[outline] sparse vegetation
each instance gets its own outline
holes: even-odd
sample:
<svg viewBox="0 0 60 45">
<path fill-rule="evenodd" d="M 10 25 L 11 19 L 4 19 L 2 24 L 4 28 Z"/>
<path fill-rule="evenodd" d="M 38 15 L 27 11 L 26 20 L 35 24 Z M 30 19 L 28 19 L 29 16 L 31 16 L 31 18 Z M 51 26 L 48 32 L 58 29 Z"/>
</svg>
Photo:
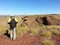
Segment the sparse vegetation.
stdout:
<svg viewBox="0 0 60 45">
<path fill-rule="evenodd" d="M 49 31 L 55 33 L 56 35 L 60 35 L 60 26 L 57 26 L 53 25 L 51 26 L 42 26 L 42 28 L 44 31 L 42 32 L 47 32 L 45 31 L 46 29 L 48 34 Z"/>
<path fill-rule="evenodd" d="M 42 45 L 54 45 L 52 41 L 48 40 L 46 40 L 42 42 Z"/>
<path fill-rule="evenodd" d="M 34 29 L 36 30 L 31 30 L 31 34 L 36 35 L 38 34 L 38 30 Z"/>
<path fill-rule="evenodd" d="M 57 29 L 56 31 L 54 28 L 59 28 L 60 29 L 60 26 L 56 26 L 56 25 L 51 25 L 50 26 L 48 25 L 46 26 L 46 25 L 43 25 L 43 23 L 42 23 L 42 19 L 41 19 L 43 16 L 42 17 L 39 17 L 38 15 L 37 17 L 39 17 L 38 20 L 39 20 L 39 22 L 40 22 L 38 25 L 37 22 L 35 22 L 35 18 L 36 16 L 31 16 L 27 18 L 26 16 L 26 19 L 28 19 L 28 21 L 27 22 L 29 26 L 31 26 L 31 28 L 30 27 L 28 28 L 28 26 L 26 24 L 25 27 L 23 26 L 21 27 L 22 22 L 24 23 L 22 19 L 23 19 L 18 16 L 17 18 L 18 18 L 19 21 L 17 26 L 17 32 L 18 34 L 23 34 L 23 33 L 26 33 L 28 30 L 31 30 L 31 34 L 38 34 L 39 33 L 39 30 L 43 29 L 42 35 L 46 37 L 50 37 L 51 36 L 51 32 L 50 31 L 53 31 L 56 35 L 60 35 L 60 31 Z M 2 17 L 0 18 L 0 34 L 5 33 L 6 30 L 9 30 L 9 28 L 7 24 L 7 19 L 8 19 L 8 17 Z M 33 23 L 28 23 L 28 21 Z M 48 18 L 51 18 L 48 16 Z M 36 27 L 38 27 L 37 29 Z M 46 29 L 47 31 L 45 31 Z M 3 19 L 1 20 L 1 19 Z M 3 27 L 3 26 L 5 26 Z M 41 26 L 39 27 L 39 26 Z M 42 27 L 40 28 L 40 27 Z M 41 23 L 41 24 L 40 23 Z"/>
<path fill-rule="evenodd" d="M 28 33 L 26 32 L 30 29 L 26 26 L 21 26 L 23 27 L 17 28 L 17 34 L 21 34 L 21 35 L 25 33 Z"/>
<path fill-rule="evenodd" d="M 32 45 L 36 44 L 36 45 L 40 45 L 42 41 L 42 45 L 54 45 L 55 41 L 57 45 L 59 44 L 59 41 L 58 40 L 60 40 L 60 36 L 58 36 L 56 37 L 56 35 L 60 35 L 60 19 L 58 18 L 59 16 L 57 18 L 56 17 L 52 17 L 52 16 L 46 16 L 48 18 L 45 20 L 45 19 L 42 20 L 42 17 L 45 17 L 43 15 L 41 17 L 40 16 L 28 16 L 28 18 L 24 16 L 23 17 L 17 16 L 18 20 L 19 21 L 17 25 L 16 30 L 17 30 L 17 38 L 18 38 L 17 40 L 21 40 L 19 41 L 20 43 L 19 44 L 22 43 L 22 45 L 26 44 L 26 43 L 29 43 L 29 44 L 32 43 Z M 9 30 L 9 25 L 7 24 L 7 19 L 8 19 L 8 17 L 6 18 L 6 17 L 0 17 L 0 34 L 3 34 L 6 33 L 6 30 Z M 2 39 L 5 40 L 5 36 L 4 39 L 3 38 L 1 38 L 1 41 L 2 41 Z M 22 19 L 24 17 L 25 19 Z M 21 42 L 21 41 L 24 41 L 24 42 Z M 53 33 L 55 33 L 54 35 Z M 25 34 L 24 36 L 23 34 Z M 13 42 L 15 42 L 14 40 Z M 32 41 L 31 43 L 30 41 Z M 27 35 L 26 35 L 27 32 Z M 31 35 L 28 34 L 31 34 Z M 7 37 L 6 40 L 7 40 Z M 36 17 L 38 17 L 36 18 Z M 31 35 L 33 35 L 31 36 Z M 39 35 L 37 36 L 37 35 Z M 37 37 L 35 38 L 35 37 Z M 19 39 L 19 38 L 21 38 Z M 54 41 L 52 42 L 52 41 Z M 2 19 L 2 20 L 1 19 Z M 37 19 L 37 20 L 36 20 Z M 44 25 L 45 24 L 45 25 Z M 59 25 L 59 26 L 58 26 Z M 9 31 L 8 31 L 9 32 Z M 52 35 L 53 34 L 53 35 Z M 4 36 L 4 35 L 3 35 Z M 9 40 L 10 41 L 10 40 Z M 5 41 L 6 42 L 6 41 Z M 17 44 L 17 43 L 16 44 Z M 24 44 L 23 44 L 24 43 Z M 28 44 L 27 45 L 28 45 Z"/>
<path fill-rule="evenodd" d="M 51 37 L 51 32 L 47 30 L 48 31 L 43 31 L 42 34 L 42 36 L 47 37 Z"/>
<path fill-rule="evenodd" d="M 60 30 L 55 30 L 52 32 L 59 36 L 60 34 Z"/>
</svg>

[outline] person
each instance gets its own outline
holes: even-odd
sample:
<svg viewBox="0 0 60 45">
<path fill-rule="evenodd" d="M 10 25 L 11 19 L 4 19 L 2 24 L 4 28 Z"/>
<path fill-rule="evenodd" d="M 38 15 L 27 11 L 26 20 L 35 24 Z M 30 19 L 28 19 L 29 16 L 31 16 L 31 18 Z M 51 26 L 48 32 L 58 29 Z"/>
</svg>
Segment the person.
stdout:
<svg viewBox="0 0 60 45">
<path fill-rule="evenodd" d="M 10 27 L 10 38 L 11 40 L 15 40 L 16 38 L 16 26 L 18 22 L 17 18 L 16 18 L 13 16 L 11 16 L 10 18 L 9 16 L 8 23 Z"/>
</svg>

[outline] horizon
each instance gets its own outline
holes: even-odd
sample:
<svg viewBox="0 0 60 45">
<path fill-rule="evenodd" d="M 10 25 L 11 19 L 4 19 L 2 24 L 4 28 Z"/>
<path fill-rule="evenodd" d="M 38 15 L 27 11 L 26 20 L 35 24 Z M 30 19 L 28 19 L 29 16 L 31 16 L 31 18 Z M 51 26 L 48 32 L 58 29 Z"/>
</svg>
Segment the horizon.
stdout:
<svg viewBox="0 0 60 45">
<path fill-rule="evenodd" d="M 15 15 L 10 15 L 6 14 L 8 15 L 0 15 L 1 16 L 35 16 L 38 15 L 36 16 L 43 15 L 60 15 L 60 14 L 27 14 Z"/>
<path fill-rule="evenodd" d="M 60 0 L 0 0 L 0 15 L 33 15 L 36 14 L 34 15 L 39 14 L 60 14 Z"/>
</svg>

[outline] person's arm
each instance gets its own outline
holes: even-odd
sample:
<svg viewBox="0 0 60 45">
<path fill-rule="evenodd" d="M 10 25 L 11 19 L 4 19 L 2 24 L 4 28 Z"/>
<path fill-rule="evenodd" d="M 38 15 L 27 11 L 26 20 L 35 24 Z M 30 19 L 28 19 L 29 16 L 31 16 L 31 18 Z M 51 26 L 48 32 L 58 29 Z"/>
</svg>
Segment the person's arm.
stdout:
<svg viewBox="0 0 60 45">
<path fill-rule="evenodd" d="M 7 23 L 10 24 L 11 19 L 9 18 Z"/>
<path fill-rule="evenodd" d="M 18 23 L 18 19 L 16 17 L 15 19 L 16 23 Z"/>
</svg>

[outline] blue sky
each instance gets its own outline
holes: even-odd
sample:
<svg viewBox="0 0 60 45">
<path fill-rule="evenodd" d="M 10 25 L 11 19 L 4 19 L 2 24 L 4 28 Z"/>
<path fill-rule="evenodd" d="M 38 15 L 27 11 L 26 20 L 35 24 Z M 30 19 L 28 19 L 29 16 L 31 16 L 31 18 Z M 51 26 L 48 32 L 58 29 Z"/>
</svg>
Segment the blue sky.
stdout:
<svg viewBox="0 0 60 45">
<path fill-rule="evenodd" d="M 3 15 L 6 14 L 4 15 L 8 14 L 12 15 L 17 14 L 17 15 L 21 14 L 19 15 L 24 14 L 60 14 L 60 0 L 0 0 L 0 15 L 3 14 Z"/>
</svg>

